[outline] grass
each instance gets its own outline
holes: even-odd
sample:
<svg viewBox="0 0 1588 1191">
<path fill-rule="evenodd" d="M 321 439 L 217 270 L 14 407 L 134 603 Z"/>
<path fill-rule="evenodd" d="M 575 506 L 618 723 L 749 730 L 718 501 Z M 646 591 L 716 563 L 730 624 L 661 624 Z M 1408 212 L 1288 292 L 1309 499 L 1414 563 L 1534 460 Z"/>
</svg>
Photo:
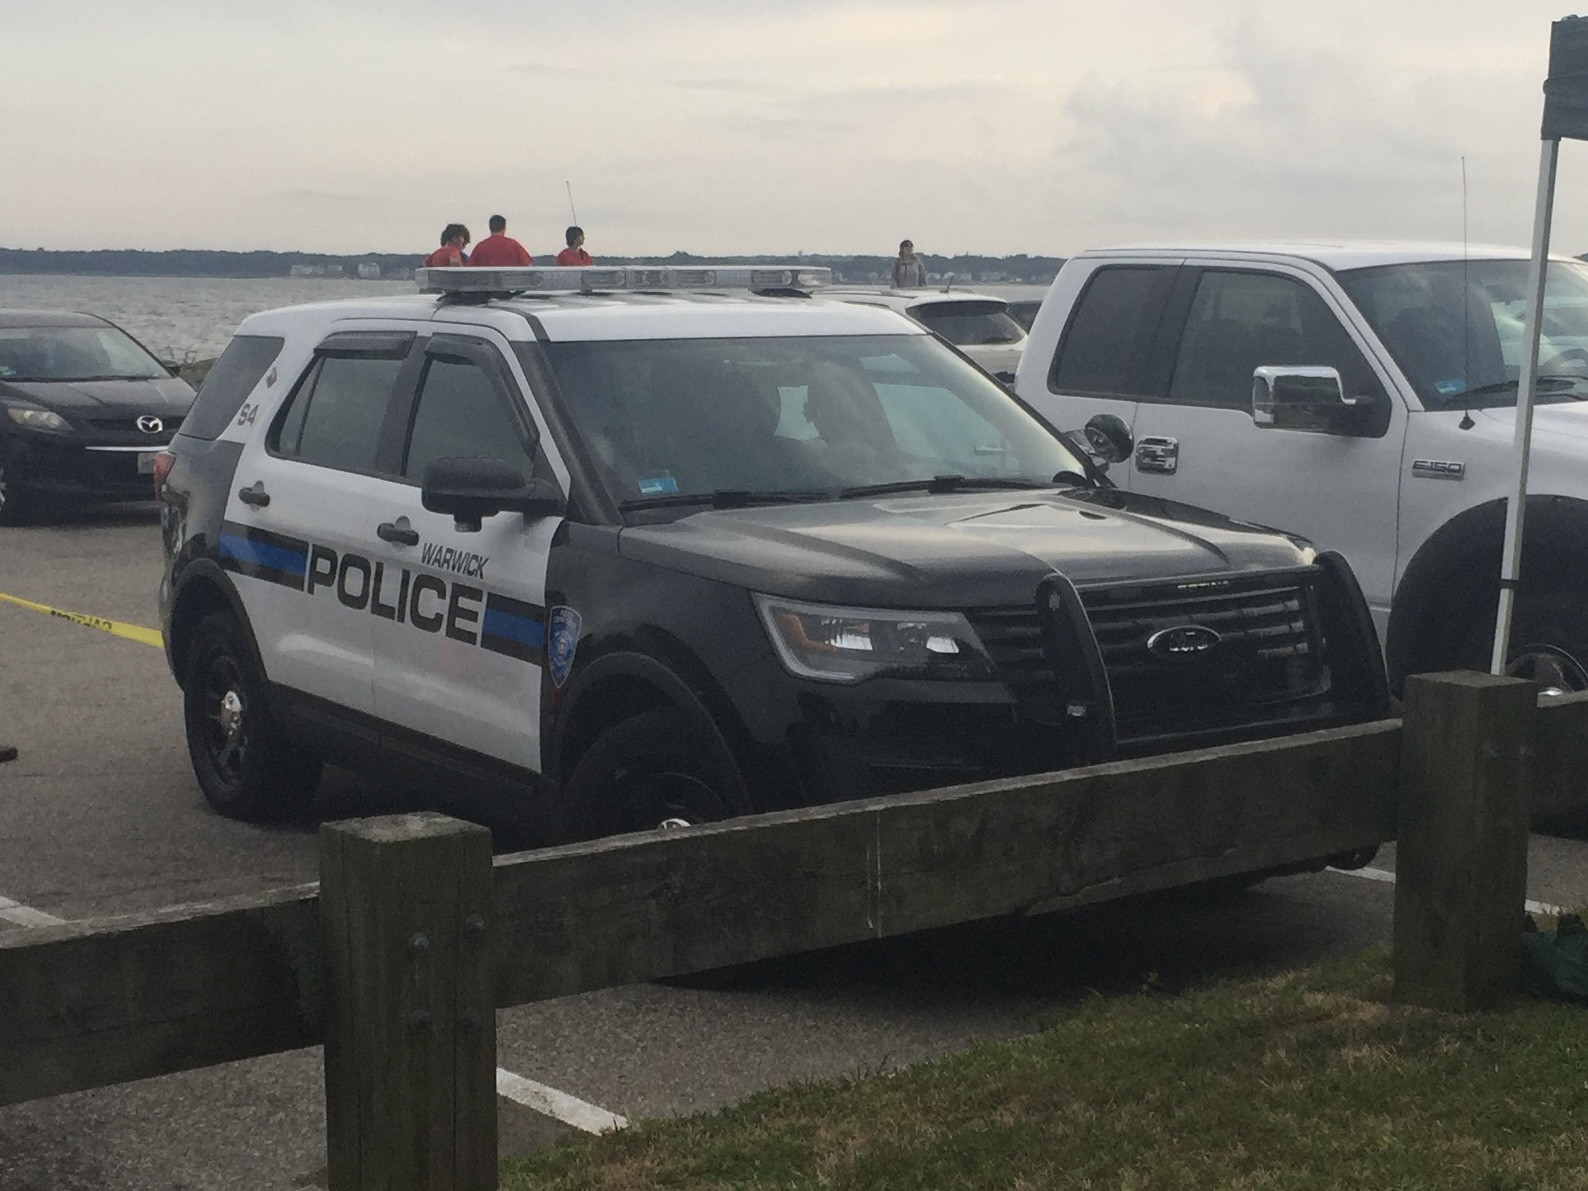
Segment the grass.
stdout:
<svg viewBox="0 0 1588 1191">
<path fill-rule="evenodd" d="M 639 1123 L 617 1134 L 572 1140 L 502 1166 L 502 1191 L 621 1191 L 632 1188 L 784 1188 L 905 1189 L 1064 1188 L 1133 1191 L 1368 1189 L 1372 1190 L 1577 1191 L 1588 1186 L 1588 1015 L 1574 1006 L 1529 1001 L 1496 1015 L 1453 1015 L 1390 1005 L 1390 955 L 1382 948 L 1313 969 L 1253 982 L 1217 984 L 1175 997 L 1152 994 L 1089 1001 L 1058 1012 L 1039 1034 L 1014 1042 L 988 1045 L 894 1074 L 798 1085 L 761 1094 L 717 1114 Z"/>
</svg>

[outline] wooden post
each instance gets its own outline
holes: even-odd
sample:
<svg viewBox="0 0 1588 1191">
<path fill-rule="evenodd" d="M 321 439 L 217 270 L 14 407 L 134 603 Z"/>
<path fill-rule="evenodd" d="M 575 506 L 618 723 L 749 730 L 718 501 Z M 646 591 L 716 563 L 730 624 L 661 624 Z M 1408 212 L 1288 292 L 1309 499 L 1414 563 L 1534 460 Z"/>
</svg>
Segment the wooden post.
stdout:
<svg viewBox="0 0 1588 1191">
<path fill-rule="evenodd" d="M 328 991 L 325 1054 L 329 1191 L 483 1191 L 497 1187 L 495 1028 L 486 916 L 492 881 L 490 831 L 437 814 L 409 814 L 325 824 L 320 833 L 320 910 L 325 943 Z"/>
<path fill-rule="evenodd" d="M 1394 916 L 1394 1000 L 1405 1003 L 1459 1012 L 1493 1009 L 1518 992 L 1521 966 L 1521 932 L 1525 898 L 1530 791 L 1533 770 L 1537 687 L 1528 681 L 1469 672 L 1416 675 L 1407 680 L 1403 729 Z"/>
</svg>

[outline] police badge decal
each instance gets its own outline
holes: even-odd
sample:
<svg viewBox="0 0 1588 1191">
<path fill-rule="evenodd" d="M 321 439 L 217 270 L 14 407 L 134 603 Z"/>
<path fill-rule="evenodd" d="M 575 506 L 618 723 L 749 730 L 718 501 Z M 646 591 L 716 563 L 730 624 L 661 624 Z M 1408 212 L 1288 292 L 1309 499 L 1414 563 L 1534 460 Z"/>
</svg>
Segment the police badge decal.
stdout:
<svg viewBox="0 0 1588 1191">
<path fill-rule="evenodd" d="M 571 607 L 559 605 L 550 609 L 548 615 L 547 656 L 550 673 L 555 686 L 560 688 L 567 679 L 572 667 L 579 638 L 581 619 L 579 613 Z"/>
</svg>

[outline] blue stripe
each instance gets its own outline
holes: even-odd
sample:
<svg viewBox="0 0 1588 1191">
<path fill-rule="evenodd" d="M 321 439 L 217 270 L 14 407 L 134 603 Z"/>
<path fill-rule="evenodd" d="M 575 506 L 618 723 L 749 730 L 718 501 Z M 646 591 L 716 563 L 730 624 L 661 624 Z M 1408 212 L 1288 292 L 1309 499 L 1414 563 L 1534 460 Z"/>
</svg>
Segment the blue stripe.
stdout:
<svg viewBox="0 0 1588 1191">
<path fill-rule="evenodd" d="M 515 615 L 502 610 L 487 607 L 482 622 L 482 632 L 487 635 L 517 642 L 534 649 L 543 648 L 545 636 L 543 622 Z"/>
<path fill-rule="evenodd" d="M 290 550 L 260 542 L 249 540 L 238 535 L 223 533 L 217 539 L 219 553 L 223 556 L 280 572 L 302 575 L 306 564 L 307 553 Z"/>
</svg>

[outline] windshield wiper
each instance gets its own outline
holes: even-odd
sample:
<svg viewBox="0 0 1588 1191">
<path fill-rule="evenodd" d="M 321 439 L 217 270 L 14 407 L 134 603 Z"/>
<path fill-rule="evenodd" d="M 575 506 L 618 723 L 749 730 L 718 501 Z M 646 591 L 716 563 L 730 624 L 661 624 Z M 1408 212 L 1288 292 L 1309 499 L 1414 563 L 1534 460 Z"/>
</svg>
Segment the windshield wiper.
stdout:
<svg viewBox="0 0 1588 1191">
<path fill-rule="evenodd" d="M 1539 386 L 1549 386 L 1552 391 L 1561 391 L 1588 380 L 1588 375 L 1564 374 L 1547 374 L 1536 377 Z M 1519 389 L 1520 382 L 1517 378 L 1489 383 L 1466 391 L 1457 396 L 1465 397 L 1514 392 Z"/>
<path fill-rule="evenodd" d="M 705 505 L 715 509 L 728 509 L 762 505 L 811 502 L 831 499 L 830 493 L 818 490 L 778 490 L 718 489 L 708 493 L 673 493 L 630 499 L 619 503 L 618 508 L 623 512 L 691 505 Z"/>
<path fill-rule="evenodd" d="M 840 500 L 914 491 L 924 491 L 935 494 L 959 491 L 1020 489 L 1025 490 L 1051 488 L 1056 486 L 1055 482 L 1016 478 L 992 477 L 967 477 L 956 473 L 921 479 L 888 482 L 844 488 L 837 494 Z M 1059 473 L 1066 476 L 1074 473 Z"/>
</svg>

